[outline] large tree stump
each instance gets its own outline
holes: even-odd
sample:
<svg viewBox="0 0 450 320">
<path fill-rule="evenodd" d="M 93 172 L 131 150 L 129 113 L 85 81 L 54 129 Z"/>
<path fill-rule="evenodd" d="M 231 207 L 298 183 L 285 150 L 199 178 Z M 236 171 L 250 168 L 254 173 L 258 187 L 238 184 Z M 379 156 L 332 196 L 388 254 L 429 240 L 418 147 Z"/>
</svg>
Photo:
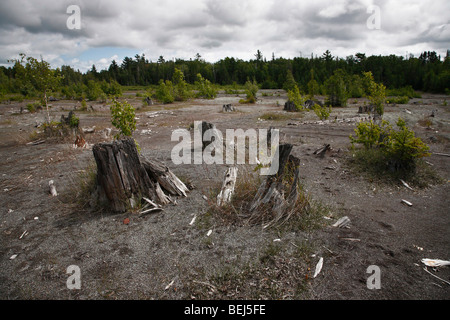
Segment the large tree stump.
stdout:
<svg viewBox="0 0 450 320">
<path fill-rule="evenodd" d="M 299 175 L 299 170 L 300 160 L 290 154 L 293 147 L 291 144 L 282 144 L 278 146 L 279 156 L 279 166 L 276 174 L 267 176 L 265 180 L 261 184 L 249 207 L 250 217 L 250 221 L 260 221 L 268 224 L 264 227 L 275 224 L 281 221 L 286 221 L 291 215 L 298 197 Z M 285 177 L 293 176 L 288 192 L 287 198 L 284 197 L 287 182 Z"/>
<path fill-rule="evenodd" d="M 232 104 L 224 104 L 222 108 L 222 111 L 225 112 L 231 112 L 235 111 L 234 106 L 233 108 Z"/>
<path fill-rule="evenodd" d="M 117 140 L 111 143 L 100 143 L 93 146 L 93 152 L 97 167 L 97 179 L 99 196 L 108 200 L 111 210 L 115 212 L 124 212 L 135 205 L 136 201 L 144 197 L 148 198 L 158 203 L 165 204 L 171 201 L 170 197 L 165 194 L 163 190 L 168 190 L 168 193 L 186 196 L 186 187 L 168 168 L 154 160 L 150 161 L 140 156 L 137 151 L 134 139 L 130 138 L 129 139 Z M 164 181 L 164 186 L 160 186 L 161 181 Z"/>
</svg>

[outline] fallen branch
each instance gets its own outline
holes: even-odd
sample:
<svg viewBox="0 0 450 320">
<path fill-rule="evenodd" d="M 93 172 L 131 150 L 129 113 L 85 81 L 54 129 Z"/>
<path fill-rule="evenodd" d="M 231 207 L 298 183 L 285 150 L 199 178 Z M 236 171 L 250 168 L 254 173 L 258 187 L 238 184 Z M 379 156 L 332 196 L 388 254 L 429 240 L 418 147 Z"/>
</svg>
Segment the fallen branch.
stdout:
<svg viewBox="0 0 450 320">
<path fill-rule="evenodd" d="M 433 153 L 431 154 L 442 156 L 450 157 L 450 154 L 440 153 Z"/>
<path fill-rule="evenodd" d="M 426 267 L 422 268 L 428 273 L 434 277 L 440 280 L 449 285 L 450 285 L 450 282 L 447 281 L 433 274 L 429 271 L 428 271 Z"/>
<path fill-rule="evenodd" d="M 400 179 L 400 180 L 405 187 L 413 191 L 414 191 L 404 180 Z"/>
<path fill-rule="evenodd" d="M 38 145 L 46 142 L 44 141 L 46 140 L 40 139 L 35 141 L 29 142 L 28 141 L 27 145 Z"/>
<path fill-rule="evenodd" d="M 316 150 L 315 150 L 313 154 L 318 155 L 322 157 L 325 155 L 326 151 L 331 150 L 330 144 L 324 144 L 324 146 Z"/>
<path fill-rule="evenodd" d="M 156 212 L 164 211 L 163 209 L 158 207 L 159 208 L 153 208 L 142 211 L 139 216 L 141 217 L 148 214 Z"/>
</svg>

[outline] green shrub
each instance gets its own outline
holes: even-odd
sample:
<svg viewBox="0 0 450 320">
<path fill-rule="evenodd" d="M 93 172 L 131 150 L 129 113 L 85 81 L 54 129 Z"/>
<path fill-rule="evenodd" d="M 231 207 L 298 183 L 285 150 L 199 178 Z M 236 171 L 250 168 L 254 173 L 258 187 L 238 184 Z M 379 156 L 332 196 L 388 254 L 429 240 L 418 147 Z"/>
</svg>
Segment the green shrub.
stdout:
<svg viewBox="0 0 450 320">
<path fill-rule="evenodd" d="M 296 82 L 291 70 L 289 69 L 288 68 L 286 76 L 286 80 L 283 85 L 283 89 L 287 92 L 291 90 L 292 91 L 297 86 L 297 82 Z"/>
<path fill-rule="evenodd" d="M 315 95 L 319 94 L 320 92 L 320 87 L 319 83 L 315 80 L 314 73 L 314 69 L 311 69 L 310 72 L 310 80 L 307 84 L 308 94 L 311 99 L 313 99 Z"/>
<path fill-rule="evenodd" d="M 245 91 L 247 98 L 247 100 L 251 100 L 252 99 L 256 100 L 256 96 L 258 91 L 259 91 L 259 87 L 256 81 L 255 80 L 251 81 L 247 80 L 245 84 Z"/>
<path fill-rule="evenodd" d="M 272 121 L 281 121 L 290 119 L 290 116 L 289 116 L 285 114 L 276 113 L 272 112 L 267 112 L 269 113 L 265 113 L 259 117 L 261 118 L 260 119 Z"/>
<path fill-rule="evenodd" d="M 358 75 L 353 75 L 352 77 L 351 75 L 349 86 L 349 97 L 354 98 L 359 98 L 363 97 L 364 93 L 363 82 L 360 76 Z"/>
<path fill-rule="evenodd" d="M 313 109 L 315 113 L 319 118 L 320 120 L 324 120 L 328 119 L 332 109 L 331 106 L 321 106 L 317 104 L 316 103 L 313 107 Z"/>
<path fill-rule="evenodd" d="M 45 122 L 42 126 L 43 131 L 44 135 L 45 138 L 56 137 L 62 137 L 67 135 L 68 133 L 68 127 L 64 125 L 60 122 L 52 121 L 48 122 Z"/>
<path fill-rule="evenodd" d="M 225 94 L 238 94 L 242 93 L 238 84 L 234 81 L 231 86 L 227 86 L 225 89 Z"/>
<path fill-rule="evenodd" d="M 41 103 L 37 102 L 32 102 L 34 103 L 29 103 L 26 105 L 26 109 L 31 113 L 33 113 L 37 111 L 38 109 L 42 108 L 42 107 Z"/>
<path fill-rule="evenodd" d="M 87 87 L 87 91 L 86 95 L 89 100 L 91 101 L 95 101 L 102 97 L 103 92 L 104 93 L 99 83 L 93 80 L 89 80 L 88 83 Z"/>
<path fill-rule="evenodd" d="M 415 136 L 414 132 L 407 127 L 405 121 L 400 118 L 396 124 L 397 130 L 393 129 L 389 122 L 383 120 L 379 126 L 373 122 L 367 123 L 359 123 L 355 131 L 357 137 L 349 136 L 352 144 L 362 144 L 366 150 L 377 150 L 383 158 L 385 163 L 390 169 L 397 170 L 410 170 L 414 168 L 417 159 L 430 155 L 428 152 L 429 148 L 421 139 Z"/>
<path fill-rule="evenodd" d="M 86 111 L 87 109 L 87 104 L 85 99 L 83 98 L 81 101 L 81 109 L 79 110 L 83 111 Z"/>
<path fill-rule="evenodd" d="M 411 86 L 407 86 L 405 87 L 393 89 L 387 89 L 386 91 L 386 95 L 391 96 L 406 96 L 410 98 L 410 99 L 415 98 L 421 98 L 421 95 L 414 90 Z"/>
<path fill-rule="evenodd" d="M 111 112 L 112 123 L 118 130 L 119 128 L 119 133 L 115 135 L 115 138 L 118 139 L 122 136 L 131 137 L 136 128 L 135 109 L 128 102 L 124 101 L 125 102 L 120 102 L 114 99 L 112 104 L 110 108 Z"/>
<path fill-rule="evenodd" d="M 248 80 L 247 81 L 245 84 L 245 88 L 246 98 L 245 100 L 243 99 L 240 100 L 239 103 L 243 104 L 247 103 L 252 104 L 256 102 L 256 95 L 259 89 L 259 87 L 255 80 L 252 81 Z"/>
<path fill-rule="evenodd" d="M 103 92 L 106 96 L 114 97 L 118 97 L 122 96 L 122 88 L 118 82 L 114 80 L 113 80 L 109 82 L 103 81 L 100 83 L 100 87 Z"/>
<path fill-rule="evenodd" d="M 182 71 L 176 68 L 175 69 L 172 79 L 173 86 L 172 87 L 173 92 L 173 96 L 176 101 L 184 101 L 190 98 L 191 96 L 190 89 L 189 91 L 187 83 L 184 79 L 184 75 Z"/>
<path fill-rule="evenodd" d="M 201 97 L 207 99 L 214 99 L 217 95 L 217 90 L 209 80 L 202 77 L 201 73 L 197 74 L 197 81 L 195 82 L 195 86 L 198 92 L 196 96 Z"/>
<path fill-rule="evenodd" d="M 384 105 L 386 98 L 386 88 L 383 84 L 375 82 L 373 76 L 371 72 L 363 72 L 364 78 L 364 82 L 366 90 L 366 95 L 369 100 L 375 107 L 376 112 L 380 115 L 384 115 Z"/>
<path fill-rule="evenodd" d="M 396 124 L 399 130 L 392 130 L 385 144 L 386 145 L 385 152 L 389 159 L 396 165 L 407 168 L 411 165 L 414 165 L 414 160 L 431 155 L 428 152 L 429 148 L 420 138 L 416 137 L 414 132 L 407 127 L 405 121 L 400 117 Z"/>
<path fill-rule="evenodd" d="M 401 96 L 399 97 L 391 97 L 387 100 L 385 101 L 389 104 L 405 104 L 409 102 L 409 97 L 407 96 Z"/>
<path fill-rule="evenodd" d="M 72 128 L 78 128 L 79 124 L 79 118 L 75 116 L 76 115 L 72 113 L 72 114 L 69 120 L 69 126 Z"/>
<path fill-rule="evenodd" d="M 162 79 L 159 81 L 159 85 L 156 90 L 155 95 L 156 99 L 165 104 L 174 102 L 175 99 L 173 95 L 173 86 L 171 81 L 166 79 L 165 83 Z"/>
<path fill-rule="evenodd" d="M 347 76 L 345 72 L 341 69 L 337 69 L 330 78 L 325 81 L 325 89 L 328 96 L 327 99 L 326 104 L 330 105 L 334 107 L 344 107 L 347 105 L 347 101 L 349 97 L 347 86 L 347 79 L 346 81 Z"/>
<path fill-rule="evenodd" d="M 246 99 L 240 99 L 239 102 L 241 104 L 252 104 L 256 103 L 256 98 L 252 96 Z"/>
<path fill-rule="evenodd" d="M 289 101 L 293 102 L 296 107 L 296 109 L 300 111 L 304 109 L 304 104 L 307 99 L 303 96 L 302 95 L 297 85 L 295 85 L 293 89 L 294 90 L 288 90 L 287 94 L 288 98 Z"/>
</svg>

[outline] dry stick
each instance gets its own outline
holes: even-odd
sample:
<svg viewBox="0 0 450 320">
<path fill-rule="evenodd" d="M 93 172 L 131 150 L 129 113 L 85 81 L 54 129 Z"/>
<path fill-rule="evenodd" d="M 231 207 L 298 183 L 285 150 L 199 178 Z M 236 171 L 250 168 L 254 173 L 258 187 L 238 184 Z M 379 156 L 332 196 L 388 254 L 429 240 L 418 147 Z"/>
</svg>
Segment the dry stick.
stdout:
<svg viewBox="0 0 450 320">
<path fill-rule="evenodd" d="M 425 266 L 424 270 L 431 275 L 444 282 L 448 284 L 449 286 L 450 284 L 450 282 L 447 281 L 433 274 L 426 269 L 426 268 Z"/>
<path fill-rule="evenodd" d="M 433 153 L 431 154 L 443 156 L 450 157 L 450 154 L 440 153 Z"/>
</svg>

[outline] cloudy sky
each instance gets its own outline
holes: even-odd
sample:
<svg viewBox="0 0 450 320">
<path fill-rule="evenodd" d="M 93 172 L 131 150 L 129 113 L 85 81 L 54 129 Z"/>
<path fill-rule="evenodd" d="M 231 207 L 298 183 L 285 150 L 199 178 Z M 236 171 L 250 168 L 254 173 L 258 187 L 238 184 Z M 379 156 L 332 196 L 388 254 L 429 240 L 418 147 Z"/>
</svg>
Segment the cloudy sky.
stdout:
<svg viewBox="0 0 450 320">
<path fill-rule="evenodd" d="M 133 57 L 137 54 L 144 54 L 148 60 L 156 61 L 161 54 L 167 60 L 175 58 L 190 59 L 198 53 L 207 61 L 214 62 L 228 56 L 246 60 L 254 58 L 255 51 L 260 50 L 268 60 L 272 56 L 290 58 L 300 56 L 321 55 L 327 48 L 335 56 L 344 57 L 361 52 L 371 55 L 417 55 L 426 50 L 435 51 L 443 57 L 450 46 L 450 0 L 423 1 L 419 0 L 206 0 L 136 0 L 132 1 L 114 0 L 0 0 L 0 65 L 8 66 L 7 60 L 18 56 L 22 52 L 35 57 L 41 56 L 54 67 L 69 65 L 84 72 L 95 64 L 98 70 L 108 67 L 114 58 L 119 64 L 125 56 Z M 67 9 L 72 5 L 78 6 L 79 13 Z M 80 28 L 73 28 L 79 20 Z"/>
</svg>

